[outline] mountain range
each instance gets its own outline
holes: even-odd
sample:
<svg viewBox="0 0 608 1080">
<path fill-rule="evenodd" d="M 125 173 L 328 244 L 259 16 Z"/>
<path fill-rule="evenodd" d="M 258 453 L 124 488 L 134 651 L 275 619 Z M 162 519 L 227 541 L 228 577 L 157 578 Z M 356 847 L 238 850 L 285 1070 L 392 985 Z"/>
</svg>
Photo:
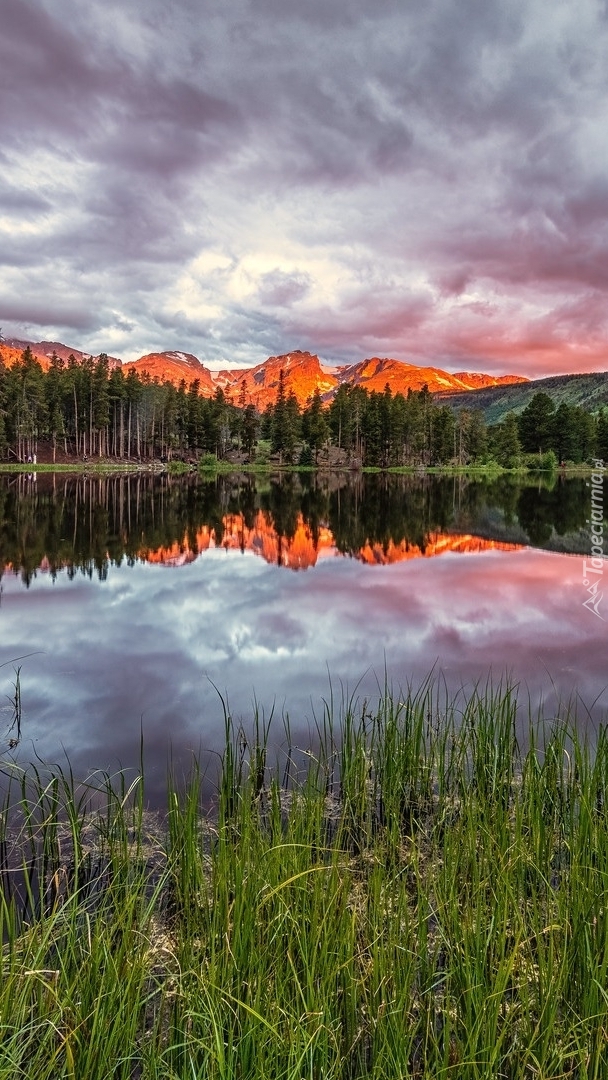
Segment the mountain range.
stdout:
<svg viewBox="0 0 608 1080">
<path fill-rule="evenodd" d="M 0 344 L 0 359 L 6 366 L 10 366 L 20 358 L 24 350 L 29 347 L 32 353 L 44 370 L 48 370 L 53 353 L 66 362 L 72 354 L 79 363 L 91 358 L 91 354 L 63 344 L 59 342 L 49 341 L 34 342 L 26 339 L 12 338 L 4 338 Z M 108 356 L 109 368 L 122 367 L 122 361 L 118 358 Z"/>
<path fill-rule="evenodd" d="M 322 363 L 317 355 L 299 349 L 286 354 L 270 357 L 258 365 L 248 368 L 234 368 L 212 371 L 191 353 L 176 351 L 153 352 L 125 364 L 117 357 L 107 357 L 111 368 L 122 366 L 125 371 L 133 368 L 140 374 L 179 385 L 183 380 L 188 387 L 197 379 L 201 396 L 212 397 L 219 387 L 236 404 L 244 405 L 252 403 L 259 409 L 263 409 L 276 400 L 281 371 L 284 379 L 285 393 L 293 392 L 301 406 L 308 402 L 317 389 L 328 403 L 341 385 L 360 386 L 370 391 L 382 392 L 388 384 L 394 393 L 421 389 L 425 384 L 432 393 L 459 393 L 528 382 L 524 377 L 516 375 L 494 376 L 482 373 L 459 372 L 452 374 L 436 367 L 423 367 L 396 359 L 372 357 L 351 365 L 329 366 Z M 48 369 L 53 352 L 65 361 L 72 354 L 80 363 L 92 355 L 58 342 L 46 341 L 34 342 L 10 337 L 0 344 L 0 360 L 9 367 L 19 359 L 27 346 L 44 369 Z"/>
</svg>

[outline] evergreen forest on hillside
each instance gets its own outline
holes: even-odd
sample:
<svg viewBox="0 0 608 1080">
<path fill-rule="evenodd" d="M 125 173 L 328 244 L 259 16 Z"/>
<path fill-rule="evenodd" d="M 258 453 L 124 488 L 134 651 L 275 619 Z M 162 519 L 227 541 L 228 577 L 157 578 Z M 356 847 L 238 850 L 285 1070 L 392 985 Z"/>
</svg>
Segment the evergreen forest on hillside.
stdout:
<svg viewBox="0 0 608 1080">
<path fill-rule="evenodd" d="M 140 375 L 133 369 L 110 368 L 106 354 L 80 362 L 71 356 L 67 362 L 54 355 L 46 373 L 28 348 L 12 367 L 0 366 L 0 459 L 13 462 L 75 458 L 110 458 L 128 461 L 174 460 L 199 461 L 205 455 L 237 463 L 249 462 L 309 465 L 329 464 L 355 467 L 460 466 L 493 464 L 512 469 L 523 466 L 549 468 L 560 462 L 579 464 L 608 457 L 608 407 L 592 411 L 563 401 L 557 405 L 544 391 L 535 394 L 520 415 L 509 413 L 501 423 L 488 426 L 480 410 L 460 409 L 442 403 L 425 388 L 407 393 L 369 392 L 358 386 L 341 385 L 328 405 L 317 390 L 303 408 L 281 374 L 275 403 L 261 413 L 242 395 L 235 402 L 219 387 L 212 398 L 201 396 L 199 381 L 177 385 Z"/>
<path fill-rule="evenodd" d="M 562 404 L 577 405 L 586 410 L 594 412 L 608 405 L 608 372 L 604 371 L 550 376 L 525 382 L 482 387 L 478 390 L 458 392 L 450 391 L 441 391 L 436 395 L 442 404 L 449 404 L 456 409 L 477 408 L 481 410 L 487 423 L 492 424 L 501 423 L 509 412 L 519 413 L 528 406 L 535 395 L 540 392 L 548 395 L 556 407 Z"/>
</svg>

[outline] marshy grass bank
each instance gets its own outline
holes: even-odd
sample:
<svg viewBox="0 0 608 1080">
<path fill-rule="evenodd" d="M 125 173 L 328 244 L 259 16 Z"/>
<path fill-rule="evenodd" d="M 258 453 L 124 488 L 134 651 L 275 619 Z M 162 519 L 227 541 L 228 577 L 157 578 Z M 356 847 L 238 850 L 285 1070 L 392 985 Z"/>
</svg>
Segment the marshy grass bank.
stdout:
<svg viewBox="0 0 608 1080">
<path fill-rule="evenodd" d="M 327 706 L 306 753 L 292 746 L 287 724 L 281 751 L 271 750 L 266 727 L 253 723 L 253 737 L 227 722 L 225 750 L 213 805 L 202 807 L 201 762 L 183 790 L 170 783 L 166 819 L 158 824 L 146 814 L 143 779 L 105 778 L 79 786 L 67 772 L 21 774 L 6 761 L 3 771 L 12 778 L 0 835 L 1 905 L 0 1078 L 190 1080 L 299 1080 L 431 1078 L 603 1078 L 608 1076 L 608 737 L 602 728 L 589 745 L 567 719 L 530 719 L 523 743 L 515 693 L 502 687 L 450 703 L 428 685 L 416 694 L 384 696 L 377 706 L 346 704 L 335 717 Z"/>
</svg>

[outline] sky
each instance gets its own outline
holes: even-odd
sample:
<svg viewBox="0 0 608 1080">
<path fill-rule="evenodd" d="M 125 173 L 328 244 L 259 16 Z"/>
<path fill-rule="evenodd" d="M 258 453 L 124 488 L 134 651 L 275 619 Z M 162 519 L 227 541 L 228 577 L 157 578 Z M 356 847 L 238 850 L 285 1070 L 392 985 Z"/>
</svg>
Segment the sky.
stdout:
<svg viewBox="0 0 608 1080">
<path fill-rule="evenodd" d="M 533 376 L 608 369 L 608 0 L 230 0 L 0 0 L 0 326 L 5 337 L 54 340 L 95 353 L 104 351 L 127 360 L 162 349 L 192 352 L 211 368 L 248 366 L 295 349 L 310 350 L 328 363 L 350 363 L 378 355 L 446 369 Z"/>
</svg>

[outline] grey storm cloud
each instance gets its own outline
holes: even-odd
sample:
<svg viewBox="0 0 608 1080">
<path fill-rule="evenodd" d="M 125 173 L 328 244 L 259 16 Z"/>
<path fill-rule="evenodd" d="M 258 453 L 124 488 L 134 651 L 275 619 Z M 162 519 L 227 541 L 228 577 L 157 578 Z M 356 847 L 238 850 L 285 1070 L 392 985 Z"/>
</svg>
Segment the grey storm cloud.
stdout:
<svg viewBox="0 0 608 1080">
<path fill-rule="evenodd" d="M 260 300 L 263 305 L 285 307 L 302 298 L 310 289 L 310 280 L 307 274 L 287 274 L 280 270 L 275 270 L 262 275 L 259 285 L 259 292 Z"/>
<path fill-rule="evenodd" d="M 151 349 L 186 349 L 212 365 L 261 361 L 269 354 L 305 346 L 335 361 L 356 361 L 380 343 L 384 354 L 460 369 L 464 355 L 480 369 L 538 374 L 608 366 L 608 178 L 607 7 L 592 0 L 557 6 L 549 0 L 433 0 L 419 5 L 351 0 L 238 0 L 227 6 L 183 0 L 168 6 L 157 0 L 3 0 L 0 40 L 0 310 L 5 334 L 55 338 L 78 331 L 74 346 L 134 358 Z"/>
</svg>

